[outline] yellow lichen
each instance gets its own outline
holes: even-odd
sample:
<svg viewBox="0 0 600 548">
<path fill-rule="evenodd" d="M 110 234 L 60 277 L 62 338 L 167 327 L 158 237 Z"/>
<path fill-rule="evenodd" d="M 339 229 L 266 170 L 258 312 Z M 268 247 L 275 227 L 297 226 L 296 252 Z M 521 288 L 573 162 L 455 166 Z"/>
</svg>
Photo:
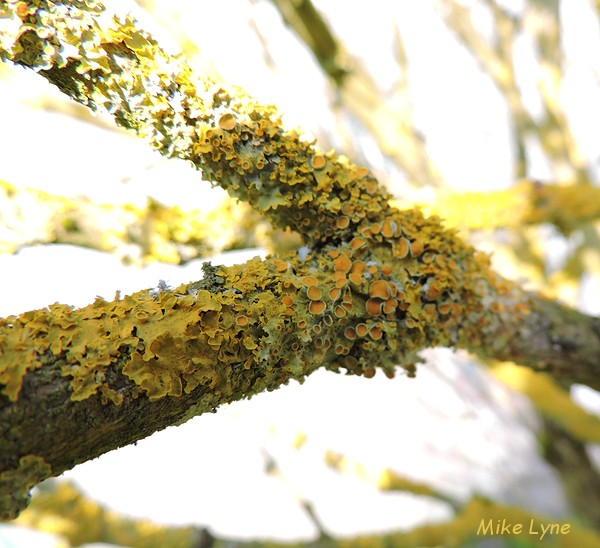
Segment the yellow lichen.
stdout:
<svg viewBox="0 0 600 548">
<path fill-rule="evenodd" d="M 13 519 L 17 516 L 19 512 L 27 506 L 30 498 L 30 489 L 43 480 L 51 476 L 52 470 L 50 466 L 41 456 L 31 454 L 20 457 L 17 468 L 0 471 L 0 521 L 5 521 Z"/>
<path fill-rule="evenodd" d="M 411 372 L 417 351 L 427 346 L 458 345 L 481 350 L 507 341 L 512 331 L 506 327 L 531 313 L 530 297 L 513 285 L 491 275 L 488 257 L 476 254 L 432 217 L 428 219 L 417 209 L 400 211 L 389 204 L 389 196 L 366 167 L 358 167 L 332 151 L 323 153 L 296 131 L 284 129 L 275 107 L 262 105 L 238 88 L 232 88 L 195 76 L 184 60 L 172 58 L 128 16 L 110 23 L 93 16 L 102 9 L 96 3 L 91 11 L 78 1 L 68 17 L 45 1 L 43 9 L 19 10 L 9 3 L 9 13 L 24 17 L 22 27 L 3 41 L 0 57 L 37 69 L 75 99 L 94 108 L 108 108 L 120 125 L 134 130 L 164 155 L 188 160 L 235 197 L 247 202 L 278 226 L 300 232 L 311 253 L 264 261 L 255 259 L 238 267 L 220 268 L 207 283 L 154 295 L 142 292 L 113 303 L 99 302 L 79 311 L 58 308 L 29 317 L 12 319 L 14 331 L 5 324 L 0 340 L 3 365 L 0 372 L 4 395 L 17 398 L 22 377 L 39 365 L 41 355 L 61 355 L 62 373 L 70 378 L 74 400 L 97 396 L 118 403 L 118 394 L 113 392 L 106 372 L 117 367 L 151 399 L 186 394 L 201 384 L 216 393 L 233 391 L 231 381 L 240 369 L 260 369 L 262 379 L 252 389 L 304 374 L 321 364 L 336 370 L 346 367 L 352 373 L 363 374 L 381 366 L 388 375 L 399 362 Z M 23 335 L 36 342 L 21 349 Z"/>
</svg>

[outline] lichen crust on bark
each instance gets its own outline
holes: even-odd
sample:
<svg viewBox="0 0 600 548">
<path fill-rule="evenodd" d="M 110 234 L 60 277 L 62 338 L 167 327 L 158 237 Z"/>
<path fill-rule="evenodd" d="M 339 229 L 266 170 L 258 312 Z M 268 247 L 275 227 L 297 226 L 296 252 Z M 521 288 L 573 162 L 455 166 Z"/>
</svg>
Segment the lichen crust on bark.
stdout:
<svg viewBox="0 0 600 548">
<path fill-rule="evenodd" d="M 30 498 L 30 491 L 36 484 L 50 476 L 52 472 L 51 468 L 42 457 L 35 455 L 26 455 L 20 458 L 17 469 L 13 469 L 0 471 L 0 521 L 4 521 L 13 519 L 28 505 Z"/>
<path fill-rule="evenodd" d="M 100 454 L 227 403 L 298 380 L 320 367 L 371 377 L 378 367 L 391 377 L 399 364 L 412 376 L 420 349 L 435 346 L 463 347 L 484 357 L 515 360 L 573 381 L 599 382 L 600 322 L 550 302 L 493 273 L 488 256 L 474 250 L 434 216 L 426 217 L 417 209 L 400 210 L 389 205 L 389 196 L 368 169 L 351 164 L 344 156 L 322 151 L 294 130 L 284 129 L 275 107 L 261 105 L 241 90 L 194 76 L 184 61 L 169 55 L 129 17 L 106 19 L 99 3 L 76 1 L 68 5 L 42 1 L 0 3 L 0 58 L 34 69 L 77 101 L 112 113 L 118 124 L 134 130 L 163 154 L 189 160 L 208 178 L 251 205 L 278 226 L 300 232 L 306 245 L 289 256 L 255 259 L 233 267 L 205 265 L 204 279 L 172 289 L 146 290 L 108 302 L 100 298 L 80 310 L 60 304 L 0 320 L 0 470 L 10 475 L 28 455 L 40 457 L 55 474 Z M 47 408 L 30 404 L 49 401 Z"/>
<path fill-rule="evenodd" d="M 123 396 L 109 381 L 109 370 L 121 370 L 150 400 L 189 393 L 202 383 L 229 399 L 233 396 L 227 373 L 229 367 L 260 368 L 254 391 L 276 386 L 288 378 L 301 378 L 319 366 L 372 376 L 380 366 L 391 376 L 397 363 L 411 369 L 419 349 L 434 346 L 468 346 L 472 348 L 490 344 L 501 348 L 511 334 L 515 315 L 527 316 L 531 297 L 489 270 L 489 260 L 455 238 L 448 238 L 437 222 L 414 211 L 392 211 L 389 217 L 361 228 L 350 242 L 313 251 L 305 248 L 284 258 L 254 259 L 240 266 L 205 268 L 212 276 L 174 290 L 146 290 L 108 302 L 100 298 L 81 310 L 59 304 L 0 320 L 0 373 L 1 393 L 16 402 L 24 374 L 46 365 L 60 366 L 61 374 L 71 379 L 71 401 L 81 401 L 97 393 L 104 403 L 120 404 Z"/>
<path fill-rule="evenodd" d="M 169 55 L 128 16 L 108 21 L 96 3 L 88 2 L 94 12 L 76 1 L 68 10 L 51 2 L 19 2 L 19 8 L 11 4 L 4 8 L 13 26 L 0 45 L 0 57 L 34 69 L 76 100 L 94 109 L 103 109 L 114 115 L 116 122 L 137 132 L 163 154 L 189 160 L 204 173 L 205 178 L 216 181 L 232 195 L 249 203 L 268 217 L 277 227 L 289 227 L 303 235 L 307 242 L 349 241 L 361 223 L 375 221 L 390 208 L 387 195 L 367 168 L 355 166 L 342 155 L 321 151 L 294 129 L 287 130 L 282 127 L 280 115 L 274 107 L 262 105 L 239 88 L 226 86 L 195 76 L 183 60 Z"/>
</svg>

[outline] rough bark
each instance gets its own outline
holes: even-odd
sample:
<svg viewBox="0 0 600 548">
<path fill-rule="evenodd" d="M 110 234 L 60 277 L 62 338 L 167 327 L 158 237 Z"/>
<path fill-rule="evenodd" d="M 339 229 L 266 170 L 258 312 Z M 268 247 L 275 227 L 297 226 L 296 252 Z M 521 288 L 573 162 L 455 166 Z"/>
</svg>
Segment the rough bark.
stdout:
<svg viewBox="0 0 600 548">
<path fill-rule="evenodd" d="M 62 304 L 0 320 L 0 515 L 10 519 L 26 504 L 29 487 L 46 477 L 58 474 L 76 464 L 229 402 L 303 378 L 319 367 L 371 377 L 378 367 L 391 377 L 399 364 L 412 375 L 421 349 L 434 346 L 459 346 L 484 357 L 515 361 L 552 374 L 564 381 L 600 386 L 600 321 L 529 293 L 491 271 L 488 257 L 474 251 L 435 217 L 426 218 L 417 210 L 397 210 L 370 172 L 331 152 L 324 154 L 294 131 L 283 130 L 275 108 L 261 105 L 238 89 L 229 89 L 193 75 L 183 61 L 171 58 L 129 18 L 105 22 L 95 2 L 73 2 L 66 8 L 42 1 L 0 5 L 0 15 L 14 22 L 12 34 L 7 31 L 0 46 L 0 57 L 36 70 L 72 98 L 92 108 L 106 108 L 120 124 L 137 132 L 165 155 L 187 159 L 233 195 L 248 202 L 280 228 L 289 227 L 303 235 L 306 246 L 288 257 L 256 260 L 230 268 L 206 265 L 203 280 L 171 290 L 145 291 L 109 302 L 101 300 L 77 311 Z"/>
</svg>

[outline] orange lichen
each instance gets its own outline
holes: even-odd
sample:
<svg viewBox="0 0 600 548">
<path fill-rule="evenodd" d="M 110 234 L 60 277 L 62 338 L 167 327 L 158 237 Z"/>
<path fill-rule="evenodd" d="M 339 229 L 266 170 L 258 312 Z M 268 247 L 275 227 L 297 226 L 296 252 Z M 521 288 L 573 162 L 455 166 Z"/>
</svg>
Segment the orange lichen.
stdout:
<svg viewBox="0 0 600 548">
<path fill-rule="evenodd" d="M 372 239 L 373 235 L 372 231 L 370 226 L 360 226 L 358 230 L 361 235 L 368 239 Z"/>
<path fill-rule="evenodd" d="M 358 360 L 352 356 L 345 356 L 344 359 L 344 366 L 353 371 L 357 367 L 358 363 Z"/>
<path fill-rule="evenodd" d="M 367 268 L 367 266 L 365 262 L 361 260 L 355 260 L 352 266 L 352 272 L 355 272 L 361 274 L 365 272 Z"/>
<path fill-rule="evenodd" d="M 336 221 L 336 228 L 341 229 L 347 229 L 350 224 L 350 220 L 348 217 L 344 216 L 340 216 Z"/>
<path fill-rule="evenodd" d="M 427 288 L 426 296 L 428 300 L 436 300 L 440 296 L 442 292 L 442 288 L 440 282 L 434 279 L 429 285 L 428 290 Z"/>
<path fill-rule="evenodd" d="M 351 259 L 345 255 L 341 255 L 334 260 L 334 267 L 336 271 L 346 273 L 351 269 L 352 263 Z"/>
<path fill-rule="evenodd" d="M 364 323 L 360 322 L 362 323 L 358 323 L 355 327 L 356 335 L 360 337 L 363 337 L 367 335 L 369 330 L 368 326 Z"/>
<path fill-rule="evenodd" d="M 337 305 L 334 309 L 334 315 L 338 318 L 342 318 L 346 316 L 347 312 L 347 310 L 341 305 Z"/>
<path fill-rule="evenodd" d="M 304 276 L 306 277 L 302 278 L 302 282 L 307 286 L 316 286 L 318 285 L 318 281 L 315 277 L 311 276 Z"/>
<path fill-rule="evenodd" d="M 227 113 L 219 117 L 218 123 L 219 127 L 224 130 L 229 131 L 233 130 L 236 126 L 236 120 L 234 115 L 230 113 Z"/>
<path fill-rule="evenodd" d="M 18 513 L 26 507 L 31 496 L 30 491 L 34 486 L 52 475 L 52 469 L 42 456 L 34 454 L 26 454 L 18 458 L 18 467 L 7 469 L 0 471 L 0 521 L 6 521 L 11 520 L 17 517 Z"/>
<path fill-rule="evenodd" d="M 352 272 L 348 275 L 348 279 L 356 286 L 360 286 L 362 282 L 362 274 L 358 272 Z"/>
<path fill-rule="evenodd" d="M 374 340 L 376 340 L 376 341 L 381 339 L 383 335 L 383 332 L 379 326 L 375 325 L 370 328 L 369 333 L 370 337 Z"/>
<path fill-rule="evenodd" d="M 319 170 L 323 169 L 325 167 L 326 163 L 326 159 L 324 156 L 320 155 L 315 155 L 311 160 L 311 164 L 314 169 Z"/>
<path fill-rule="evenodd" d="M 415 240 L 410 243 L 410 252 L 413 257 L 417 257 L 422 253 L 424 249 L 424 245 L 422 240 Z"/>
<path fill-rule="evenodd" d="M 327 336 L 323 336 L 325 337 L 319 337 L 315 339 L 315 347 L 318 349 L 322 349 L 326 350 L 330 348 L 331 346 L 331 342 L 329 337 Z"/>
<path fill-rule="evenodd" d="M 366 183 L 366 190 L 368 194 L 374 195 L 378 193 L 380 191 L 378 183 L 376 180 L 367 180 Z"/>
<path fill-rule="evenodd" d="M 387 281 L 383 280 L 377 280 L 370 285 L 369 292 L 369 296 L 372 298 L 379 298 L 383 300 L 386 300 L 391 297 L 391 290 L 390 285 Z"/>
<path fill-rule="evenodd" d="M 274 264 L 278 272 L 285 272 L 287 269 L 288 264 L 284 261 L 278 260 L 274 260 Z"/>
<path fill-rule="evenodd" d="M 317 301 L 321 300 L 322 296 L 322 291 L 316 286 L 309 286 L 307 289 L 307 295 L 309 299 L 313 301 Z"/>
<path fill-rule="evenodd" d="M 433 321 L 436 317 L 436 307 L 433 303 L 429 303 L 424 305 L 423 309 L 426 317 L 428 321 Z"/>
<path fill-rule="evenodd" d="M 373 367 L 368 367 L 364 370 L 364 374 L 363 372 L 365 378 L 370 378 L 374 377 L 376 373 L 376 369 Z"/>
<path fill-rule="evenodd" d="M 382 223 L 381 230 L 382 235 L 386 238 L 391 238 L 399 235 L 398 232 L 398 226 L 396 222 L 387 220 Z"/>
<path fill-rule="evenodd" d="M 347 347 L 339 343 L 335 345 L 334 350 L 335 354 L 336 354 L 340 355 L 345 353 L 347 351 Z"/>
<path fill-rule="evenodd" d="M 384 264 L 381 268 L 381 273 L 385 276 L 391 276 L 391 275 L 393 272 L 393 268 L 392 266 L 388 264 Z"/>
<path fill-rule="evenodd" d="M 398 305 L 398 301 L 396 299 L 392 298 L 388 300 L 387 300 L 383 303 L 382 310 L 384 314 L 391 314 L 394 312 Z"/>
<path fill-rule="evenodd" d="M 359 167 L 357 170 L 357 176 L 361 179 L 365 178 L 369 173 L 369 169 L 366 167 Z"/>
<path fill-rule="evenodd" d="M 421 260 L 424 264 L 428 264 L 432 263 L 435 259 L 436 257 L 434 253 L 430 251 L 424 253 L 421 259 Z"/>
<path fill-rule="evenodd" d="M 442 303 L 438 304 L 438 310 L 440 314 L 445 315 L 450 313 L 452 309 L 453 303 L 449 302 L 445 302 L 447 303 Z"/>
<path fill-rule="evenodd" d="M 454 271 L 459 270 L 459 268 L 460 268 L 458 264 L 453 258 L 449 258 L 447 262 L 447 268 Z"/>
<path fill-rule="evenodd" d="M 368 299 L 366 302 L 366 311 L 368 315 L 373 316 L 377 316 L 381 314 L 382 310 L 382 300 L 378 299 Z"/>
<path fill-rule="evenodd" d="M 367 244 L 367 240 L 363 238 L 356 236 L 351 240 L 350 245 L 350 246 L 352 250 L 356 250 L 365 247 Z"/>
<path fill-rule="evenodd" d="M 329 292 L 329 298 L 333 301 L 337 300 L 340 297 L 341 293 L 341 289 L 337 287 L 333 287 Z"/>
<path fill-rule="evenodd" d="M 0 48 L 0 57 L 40 71 L 80 102 L 99 109 L 109 107 L 121 125 L 134 129 L 163 154 L 190 162 L 235 197 L 248 203 L 279 227 L 299 231 L 309 251 L 280 259 L 253 260 L 239 267 L 221 268 L 187 294 L 185 289 L 157 293 L 142 292 L 111 303 L 100 301 L 79 311 L 57 307 L 6 320 L 0 327 L 0 381 L 4 395 L 17 400 L 23 377 L 42 365 L 40 358 L 60 360 L 62 376 L 69 377 L 74 401 L 93 397 L 119 404 L 108 373 L 117 368 L 149 398 L 176 397 L 203 385 L 217 403 L 249 394 L 234 386 L 231 378 L 256 390 L 273 387 L 293 377 L 298 378 L 322 364 L 368 375 L 376 365 L 389 373 L 394 364 L 408 361 L 424 346 L 451 343 L 487 351 L 493 332 L 509 338 L 506 325 L 531 312 L 529 297 L 507 282 L 491 277 L 488 257 L 475 253 L 435 219 L 427 219 L 416 209 L 400 211 L 389 204 L 389 196 L 366 167 L 358 167 L 332 152 L 323 153 L 296 131 L 284 129 L 275 107 L 261 105 L 242 91 L 195 76 L 183 60 L 172 58 L 130 18 L 102 25 L 89 17 L 66 17 L 52 6 L 28 14 L 26 24 L 42 31 L 8 33 Z M 352 347 L 337 339 L 351 330 L 363 340 Z M 350 355 L 331 361 L 339 346 Z M 239 381 L 243 371 L 255 371 L 257 376 Z M 8 14 L 18 13 L 14 3 L 7 3 Z M 497 300 L 505 304 L 491 309 L 487 304 Z M 80 48 L 81 34 L 86 33 L 86 48 Z M 444 316 L 436 326 L 435 311 Z M 126 58 L 127 70 L 119 71 Z"/>
<path fill-rule="evenodd" d="M 325 303 L 322 301 L 317 301 L 319 300 L 315 301 L 311 301 L 309 307 L 309 312 L 314 315 L 322 314 L 325 311 L 326 307 Z"/>
<path fill-rule="evenodd" d="M 409 253 L 410 249 L 410 241 L 406 238 L 403 237 L 398 240 L 397 244 L 394 249 L 395 253 L 393 254 L 399 259 L 403 259 L 407 257 Z"/>
<path fill-rule="evenodd" d="M 346 284 L 347 283 L 347 279 L 345 273 L 340 271 L 336 271 L 332 276 L 332 279 L 335 283 L 335 287 L 339 289 L 343 288 Z"/>
<path fill-rule="evenodd" d="M 347 327 L 344 331 L 344 335 L 347 339 L 352 340 L 356 339 L 357 334 L 356 333 L 355 329 L 352 327 Z"/>
</svg>

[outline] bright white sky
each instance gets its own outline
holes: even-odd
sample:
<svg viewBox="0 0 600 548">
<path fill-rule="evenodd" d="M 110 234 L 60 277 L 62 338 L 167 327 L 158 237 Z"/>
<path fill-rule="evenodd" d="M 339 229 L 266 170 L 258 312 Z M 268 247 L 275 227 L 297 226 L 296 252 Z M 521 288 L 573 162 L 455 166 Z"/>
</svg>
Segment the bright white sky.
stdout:
<svg viewBox="0 0 600 548">
<path fill-rule="evenodd" d="M 501 500 L 531 507 L 547 514 L 561 514 L 566 509 L 557 481 L 537 454 L 534 416 L 527 402 L 498 384 L 464 357 L 436 351 L 414 381 L 401 377 L 391 381 L 379 375 L 370 380 L 317 373 L 302 386 L 296 384 L 222 409 L 85 464 L 65 474 L 95 498 L 125 513 L 169 523 L 196 523 L 210 526 L 215 533 L 245 537 L 309 538 L 316 530 L 296 501 L 297 496 L 310 501 L 332 534 L 347 534 L 411 527 L 451 516 L 446 505 L 403 494 L 381 494 L 368 483 L 327 470 L 322 460 L 325 450 L 339 451 L 374 468 L 388 466 L 419 480 L 427 478 L 456 497 L 466 497 L 475 490 Z M 314 3 L 328 15 L 334 28 L 352 53 L 362 58 L 384 89 L 393 85 L 391 42 L 394 21 L 400 26 L 408 51 L 416 118 L 439 168 L 453 187 L 468 189 L 502 188 L 511 183 L 511 161 L 505 108 L 498 93 L 434 15 L 431 0 L 417 2 L 375 0 L 369 3 L 322 0 Z M 200 179 L 199 174 L 181 162 L 165 161 L 133 138 L 84 124 L 61 115 L 29 109 L 23 101 L 51 91 L 38 76 L 16 70 L 14 77 L 0 83 L 0 178 L 62 195 L 84 194 L 102 201 L 144 202 L 148 193 L 165 202 L 211 206 L 223 197 Z M 284 28 L 272 6 L 266 1 L 223 0 L 219 2 L 181 1 L 174 3 L 184 14 L 180 23 L 198 42 L 205 66 L 214 64 L 226 81 L 237 83 L 279 106 L 290 124 L 331 135 L 331 118 L 325 83 L 309 55 Z M 155 264 L 143 270 L 123 266 L 115 257 L 68 246 L 37 246 L 0 259 L 0 315 L 17 313 L 58 301 L 82 306 L 100 295 L 111 300 L 117 288 L 125 293 L 154 286 L 163 278 L 173 285 L 200 277 L 199 262 L 181 268 Z M 589 99 L 598 89 L 599 62 L 589 52 L 600 51 L 598 27 L 593 25 L 588 0 L 571 0 L 565 4 L 566 43 L 572 54 L 564 93 L 583 151 L 597 162 L 600 123 L 599 101 Z M 264 52 L 249 24 L 249 17 L 263 30 L 279 72 L 275 77 L 263 64 Z M 31 546 L 9 527 L 0 528 L 0 545 Z M 275 458 L 285 480 L 264 475 L 266 453 Z M 542 159 L 533 163 L 531 176 L 550 176 Z M 141 13 L 140 17 L 165 43 L 175 43 Z M 240 262 L 258 251 L 219 258 L 216 262 Z M 306 434 L 308 442 L 299 451 L 292 448 L 297 434 Z M 505 2 L 518 11 L 522 2 Z"/>
</svg>

